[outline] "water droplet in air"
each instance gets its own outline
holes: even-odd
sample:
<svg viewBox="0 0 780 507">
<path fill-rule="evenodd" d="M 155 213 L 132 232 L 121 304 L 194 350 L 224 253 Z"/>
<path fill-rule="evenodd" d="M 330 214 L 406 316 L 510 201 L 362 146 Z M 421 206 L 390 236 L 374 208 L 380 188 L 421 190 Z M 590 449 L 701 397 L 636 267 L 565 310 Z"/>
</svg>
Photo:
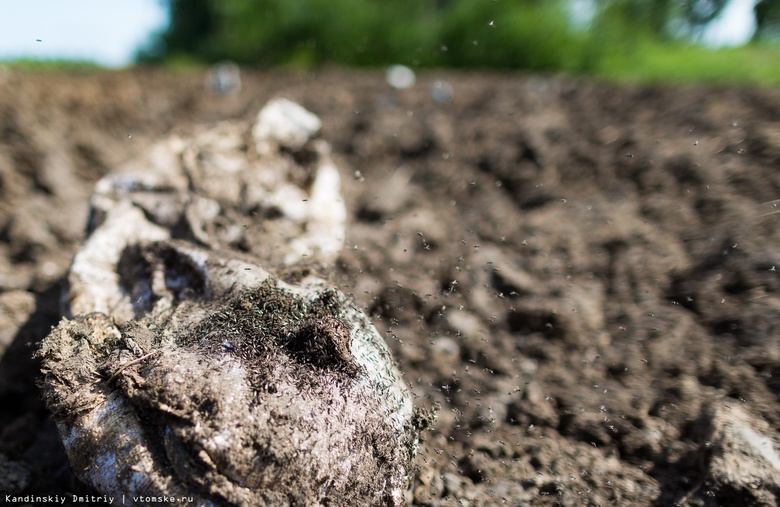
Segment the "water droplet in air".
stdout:
<svg viewBox="0 0 780 507">
<path fill-rule="evenodd" d="M 431 89 L 431 95 L 434 101 L 438 103 L 444 103 L 448 102 L 452 100 L 453 92 L 453 87 L 449 83 L 445 81 L 437 80 L 432 84 Z"/>
<path fill-rule="evenodd" d="M 391 65 L 386 72 L 386 80 L 389 85 L 397 89 L 406 89 L 412 87 L 416 81 L 416 75 L 412 69 L 403 65 Z"/>
</svg>

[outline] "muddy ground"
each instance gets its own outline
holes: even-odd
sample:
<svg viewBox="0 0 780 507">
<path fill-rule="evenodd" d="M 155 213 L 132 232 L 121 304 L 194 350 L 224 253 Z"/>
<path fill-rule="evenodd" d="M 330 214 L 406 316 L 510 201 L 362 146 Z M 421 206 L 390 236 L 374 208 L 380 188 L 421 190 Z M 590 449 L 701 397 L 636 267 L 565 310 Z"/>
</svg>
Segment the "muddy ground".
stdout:
<svg viewBox="0 0 780 507">
<path fill-rule="evenodd" d="M 282 94 L 320 115 L 342 172 L 350 215 L 347 244 L 332 279 L 371 315 L 391 347 L 419 405 L 438 408 L 438 421 L 422 445 L 410 500 L 416 505 L 775 505 L 780 488 L 777 454 L 772 449 L 780 417 L 780 352 L 777 314 L 780 309 L 780 217 L 767 202 L 780 198 L 780 91 L 730 88 L 687 88 L 623 86 L 557 77 L 424 73 L 410 90 L 393 90 L 380 72 L 326 70 L 310 74 L 248 74 L 238 97 L 217 97 L 204 92 L 202 75 L 172 75 L 146 71 L 69 74 L 1 73 L 0 77 L 0 490 L 17 494 L 89 494 L 69 470 L 58 436 L 35 385 L 38 366 L 30 354 L 58 319 L 63 276 L 84 233 L 90 190 L 98 178 L 175 126 L 232 118 L 252 118 L 267 99 Z"/>
</svg>

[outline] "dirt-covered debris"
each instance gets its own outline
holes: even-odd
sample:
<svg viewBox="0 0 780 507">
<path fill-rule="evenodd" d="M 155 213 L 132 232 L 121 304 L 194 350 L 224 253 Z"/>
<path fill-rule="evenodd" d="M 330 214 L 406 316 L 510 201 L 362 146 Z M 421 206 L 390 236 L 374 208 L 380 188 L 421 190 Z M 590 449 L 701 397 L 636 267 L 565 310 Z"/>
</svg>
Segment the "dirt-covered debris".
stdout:
<svg viewBox="0 0 780 507">
<path fill-rule="evenodd" d="M 406 427 L 397 428 L 395 409 L 387 400 L 389 386 L 379 386 L 349 351 L 350 331 L 342 318 L 349 314 L 342 296 L 328 291 L 305 299 L 267 279 L 257 289 L 240 293 L 198 312 L 206 318 L 180 327 L 155 325 L 146 319 L 119 329 L 107 315 L 96 314 L 61 323 L 43 345 L 45 403 L 51 408 L 63 434 L 71 464 L 84 480 L 107 494 L 166 496 L 235 505 L 308 505 L 313 503 L 400 505 L 417 439 L 411 419 L 406 418 Z M 193 308 L 181 308 L 173 319 L 186 321 Z M 406 439 L 399 442 L 399 429 Z"/>
<path fill-rule="evenodd" d="M 402 505 L 410 485 L 422 418 L 415 414 L 409 390 L 403 383 L 388 347 L 366 316 L 340 292 L 310 273 L 292 284 L 275 279 L 268 270 L 283 265 L 286 271 L 327 270 L 343 245 L 345 209 L 337 170 L 329 159 L 326 142 L 314 139 L 320 120 L 291 101 L 276 99 L 263 108 L 254 124 L 237 121 L 168 136 L 150 148 L 150 154 L 99 180 L 92 195 L 88 236 L 70 265 L 64 297 L 66 318 L 41 342 L 42 396 L 56 423 L 74 474 L 109 499 L 147 497 L 220 505 Z M 275 227 L 280 234 L 255 234 L 267 256 L 258 254 L 246 229 L 250 226 L 265 232 Z M 245 241 L 236 243 L 224 230 L 236 230 Z M 279 206 L 273 218 L 258 211 Z M 250 130 L 255 143 L 252 149 L 244 144 Z M 309 175 L 296 181 L 295 172 Z"/>
</svg>

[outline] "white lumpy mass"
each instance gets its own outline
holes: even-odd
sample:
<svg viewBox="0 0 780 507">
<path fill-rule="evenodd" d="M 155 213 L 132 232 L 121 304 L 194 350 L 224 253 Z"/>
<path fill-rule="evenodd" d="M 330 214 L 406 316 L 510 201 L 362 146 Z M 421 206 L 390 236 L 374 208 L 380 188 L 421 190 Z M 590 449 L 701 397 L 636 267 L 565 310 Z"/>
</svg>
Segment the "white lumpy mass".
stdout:
<svg viewBox="0 0 780 507">
<path fill-rule="evenodd" d="M 330 147 L 316 136 L 321 124 L 317 117 L 293 102 L 278 98 L 262 109 L 253 125 L 226 123 L 173 134 L 150 148 L 145 155 L 99 181 L 93 195 L 88 237 L 70 267 L 64 319 L 42 343 L 45 400 L 53 413 L 75 473 L 103 495 L 192 496 L 205 505 L 308 505 L 321 503 L 402 505 L 416 448 L 418 425 L 409 393 L 385 343 L 368 318 L 350 300 L 314 273 L 331 268 L 343 245 L 347 217 L 338 170 L 330 157 Z"/>
</svg>

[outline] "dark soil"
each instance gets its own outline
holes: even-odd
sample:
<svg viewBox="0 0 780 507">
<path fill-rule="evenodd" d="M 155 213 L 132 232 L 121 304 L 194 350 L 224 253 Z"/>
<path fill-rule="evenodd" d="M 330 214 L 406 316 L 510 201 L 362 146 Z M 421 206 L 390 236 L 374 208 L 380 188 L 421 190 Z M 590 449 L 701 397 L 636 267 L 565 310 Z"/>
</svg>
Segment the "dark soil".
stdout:
<svg viewBox="0 0 780 507">
<path fill-rule="evenodd" d="M 71 474 L 55 428 L 35 386 L 40 367 L 32 357 L 35 346 L 59 320 L 63 276 L 86 228 L 89 195 L 96 180 L 175 126 L 232 118 L 250 119 L 268 99 L 282 94 L 319 115 L 343 175 L 350 216 L 347 243 L 333 278 L 370 315 L 392 349 L 420 406 L 438 407 L 438 422 L 424 437 L 411 497 L 416 505 L 760 505 L 768 498 L 712 478 L 707 423 L 716 420 L 711 407 L 731 403 L 775 429 L 780 425 L 780 337 L 777 314 L 780 309 L 780 222 L 769 202 L 780 197 L 780 92 L 774 90 L 620 86 L 558 77 L 425 73 L 411 90 L 392 90 L 379 72 L 328 70 L 312 74 L 248 74 L 241 95 L 228 98 L 206 94 L 201 75 L 171 75 L 143 71 L 85 74 L 12 74 L 0 83 L 0 476 L 0 488 L 15 494 L 90 494 Z M 451 101 L 435 102 L 432 85 L 441 79 L 453 87 Z"/>
</svg>

